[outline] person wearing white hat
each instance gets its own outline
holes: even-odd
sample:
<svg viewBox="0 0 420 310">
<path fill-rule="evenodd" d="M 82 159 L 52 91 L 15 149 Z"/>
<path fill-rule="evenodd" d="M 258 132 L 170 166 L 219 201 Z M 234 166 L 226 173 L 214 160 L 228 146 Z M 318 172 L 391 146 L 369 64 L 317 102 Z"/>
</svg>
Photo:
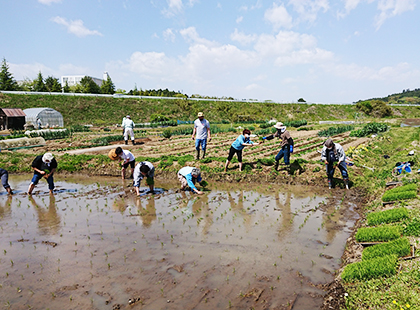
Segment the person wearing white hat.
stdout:
<svg viewBox="0 0 420 310">
<path fill-rule="evenodd" d="M 265 140 L 270 140 L 276 138 L 274 137 L 278 137 L 281 141 L 280 145 L 281 149 L 275 158 L 276 163 L 275 164 L 275 169 L 277 169 L 281 158 L 284 158 L 284 162 L 286 166 L 290 166 L 290 154 L 293 149 L 293 145 L 294 143 L 292 138 L 290 134 L 286 129 L 286 126 L 281 122 L 277 122 L 273 127 L 277 129 L 276 133 L 272 135 L 265 137 L 262 138 Z"/>
<path fill-rule="evenodd" d="M 128 143 L 128 135 L 130 135 L 133 146 L 134 144 L 135 146 L 134 129 L 135 125 L 133 121 L 131 119 L 130 115 L 127 115 L 123 121 L 121 126 L 123 127 L 124 133 L 124 138 L 126 146 Z"/>
<path fill-rule="evenodd" d="M 197 160 L 200 159 L 200 144 L 203 151 L 203 157 L 201 158 L 205 158 L 207 141 L 211 142 L 210 126 L 209 122 L 205 119 L 204 120 L 204 115 L 203 111 L 198 113 L 198 117 L 199 118 L 194 121 L 194 128 L 192 136 L 193 141 L 195 138 L 196 158 Z"/>
<path fill-rule="evenodd" d="M 38 183 L 40 179 L 44 177 L 47 181 L 49 189 L 50 194 L 52 194 L 54 189 L 54 182 L 53 175 L 57 167 L 57 162 L 54 157 L 52 153 L 45 153 L 44 155 L 40 155 L 35 158 L 32 163 L 32 167 L 34 171 L 34 174 L 28 189 L 27 194 L 31 195 L 33 190 Z"/>
</svg>

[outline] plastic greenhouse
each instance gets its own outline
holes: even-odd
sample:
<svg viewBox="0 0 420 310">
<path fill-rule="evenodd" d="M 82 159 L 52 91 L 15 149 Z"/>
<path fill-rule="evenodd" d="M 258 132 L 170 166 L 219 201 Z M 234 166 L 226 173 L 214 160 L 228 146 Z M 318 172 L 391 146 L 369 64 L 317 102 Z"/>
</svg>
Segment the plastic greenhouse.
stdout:
<svg viewBox="0 0 420 310">
<path fill-rule="evenodd" d="M 22 111 L 26 114 L 26 123 L 34 125 L 35 128 L 37 128 L 37 121 L 38 117 L 41 121 L 41 124 L 43 128 L 50 127 L 64 127 L 63 118 L 61 113 L 51 108 L 29 108 Z"/>
</svg>

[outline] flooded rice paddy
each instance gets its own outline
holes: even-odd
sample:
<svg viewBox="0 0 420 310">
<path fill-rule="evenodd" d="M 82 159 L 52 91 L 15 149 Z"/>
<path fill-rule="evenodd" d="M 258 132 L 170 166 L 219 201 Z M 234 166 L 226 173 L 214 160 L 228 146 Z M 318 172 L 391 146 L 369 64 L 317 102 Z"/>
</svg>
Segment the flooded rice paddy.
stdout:
<svg viewBox="0 0 420 310">
<path fill-rule="evenodd" d="M 339 267 L 346 240 L 357 217 L 355 210 L 356 197 L 350 192 L 338 189 L 330 191 L 303 186 L 282 187 L 256 184 L 209 184 L 211 189 L 202 196 L 177 191 L 177 183 L 156 180 L 156 185 L 164 190 L 155 196 L 147 195 L 137 198 L 130 192 L 129 181 L 123 182 L 117 178 L 56 178 L 56 195 L 49 196 L 46 182 L 40 182 L 31 198 L 24 194 L 31 176 L 11 176 L 10 184 L 18 192 L 10 198 L 2 191 L 0 197 L 0 299 L 1 307 L 13 309 L 264 309 L 320 309 L 325 292 L 320 287 L 334 279 L 333 272 Z"/>
</svg>

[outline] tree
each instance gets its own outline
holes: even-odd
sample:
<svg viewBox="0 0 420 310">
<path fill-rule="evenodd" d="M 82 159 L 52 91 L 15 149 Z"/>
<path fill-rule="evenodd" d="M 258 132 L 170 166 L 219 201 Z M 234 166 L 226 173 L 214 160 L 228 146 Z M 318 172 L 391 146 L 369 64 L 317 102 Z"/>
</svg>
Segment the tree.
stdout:
<svg viewBox="0 0 420 310">
<path fill-rule="evenodd" d="M 11 91 L 17 90 L 18 86 L 12 75 L 9 71 L 9 68 L 5 58 L 3 58 L 0 75 L 0 90 Z"/>
<path fill-rule="evenodd" d="M 303 98 L 299 98 L 298 101 L 299 102 L 306 102 Z"/>
<path fill-rule="evenodd" d="M 101 90 L 99 86 L 95 83 L 91 77 L 87 76 L 86 76 L 81 79 L 80 84 L 82 91 L 82 93 L 98 94 L 101 93 Z"/>
<path fill-rule="evenodd" d="M 67 81 L 66 81 L 65 85 L 63 87 L 63 92 L 65 93 L 69 93 L 71 89 L 70 88 Z"/>
<path fill-rule="evenodd" d="M 36 80 L 34 80 L 33 89 L 33 91 L 38 92 L 44 92 L 48 91 L 45 85 L 44 80 L 42 76 L 41 70 L 40 72 L 39 70 L 38 76 Z"/>
<path fill-rule="evenodd" d="M 103 81 L 101 88 L 101 92 L 104 94 L 114 94 L 115 92 L 115 86 L 112 81 L 110 77 L 108 75 L 106 81 Z"/>
<path fill-rule="evenodd" d="M 49 76 L 45 81 L 45 85 L 48 91 L 51 92 L 61 92 L 62 87 L 58 79 L 51 76 Z"/>
</svg>

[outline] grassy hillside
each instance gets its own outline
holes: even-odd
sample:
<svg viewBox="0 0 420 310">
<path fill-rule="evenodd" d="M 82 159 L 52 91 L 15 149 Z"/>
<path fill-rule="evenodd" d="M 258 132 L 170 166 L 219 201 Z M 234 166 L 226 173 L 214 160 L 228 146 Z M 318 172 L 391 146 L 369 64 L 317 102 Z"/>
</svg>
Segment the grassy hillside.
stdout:
<svg viewBox="0 0 420 310">
<path fill-rule="evenodd" d="M 129 114 L 135 122 L 148 122 L 152 114 L 161 114 L 175 120 L 195 120 L 198 111 L 203 111 L 209 121 L 219 121 L 226 120 L 230 122 L 235 122 L 249 120 L 269 120 L 273 118 L 284 121 L 305 119 L 308 121 L 353 119 L 365 116 L 353 105 L 317 105 L 238 102 L 193 101 L 181 99 L 168 100 L 164 99 L 111 98 L 50 95 L 13 95 L 0 93 L 0 108 L 19 108 L 23 109 L 37 107 L 50 107 L 63 114 L 65 126 L 80 124 L 91 124 L 103 126 L 120 123 L 123 116 Z M 398 118 L 415 118 L 420 117 L 420 107 L 399 107 L 394 109 Z"/>
</svg>

